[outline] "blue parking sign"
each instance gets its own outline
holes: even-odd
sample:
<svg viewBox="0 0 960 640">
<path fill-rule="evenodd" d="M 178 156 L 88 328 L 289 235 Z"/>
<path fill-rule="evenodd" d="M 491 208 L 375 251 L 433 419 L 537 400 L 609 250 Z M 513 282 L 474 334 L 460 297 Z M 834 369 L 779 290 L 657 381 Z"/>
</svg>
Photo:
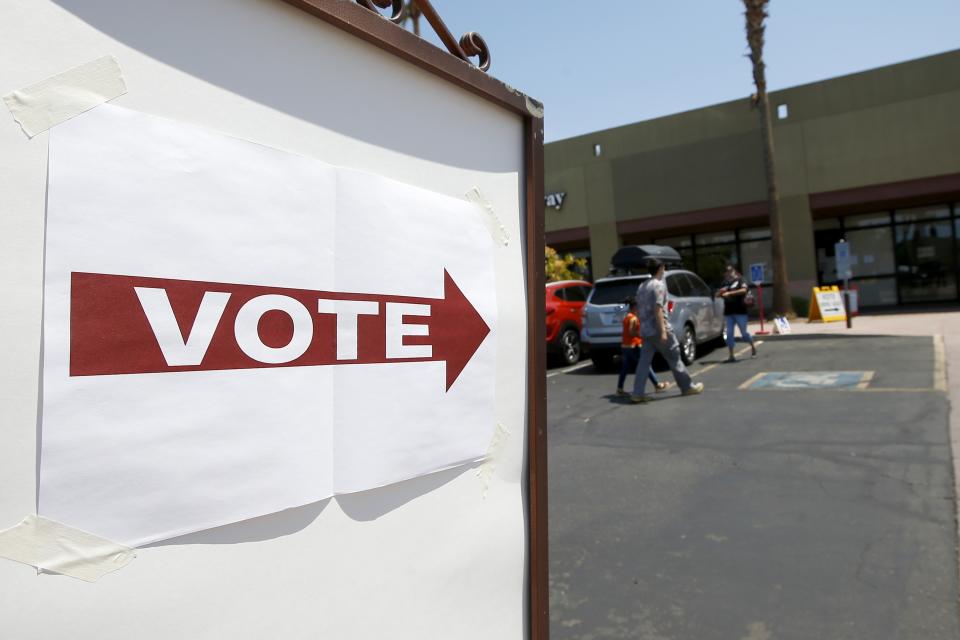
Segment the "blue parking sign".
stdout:
<svg viewBox="0 0 960 640">
<path fill-rule="evenodd" d="M 764 282 L 765 263 L 757 263 L 749 265 L 750 279 L 752 283 L 757 284 Z"/>
</svg>

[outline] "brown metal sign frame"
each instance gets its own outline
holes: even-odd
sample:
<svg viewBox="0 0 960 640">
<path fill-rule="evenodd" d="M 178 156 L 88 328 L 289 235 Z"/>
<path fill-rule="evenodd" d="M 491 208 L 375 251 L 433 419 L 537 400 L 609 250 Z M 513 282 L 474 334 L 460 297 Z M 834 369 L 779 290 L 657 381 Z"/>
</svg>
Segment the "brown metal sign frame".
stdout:
<svg viewBox="0 0 960 640">
<path fill-rule="evenodd" d="M 524 242 L 528 353 L 527 362 L 527 470 L 528 604 L 529 638 L 533 640 L 549 640 L 546 413 L 544 271 L 543 111 L 540 103 L 513 89 L 456 55 L 444 51 L 395 24 L 368 6 L 345 0 L 285 0 L 286 2 L 413 64 L 426 71 L 521 117 L 524 124 Z M 391 3 L 373 1 L 377 6 L 386 7 Z M 467 55 L 476 53 L 468 48 Z"/>
</svg>

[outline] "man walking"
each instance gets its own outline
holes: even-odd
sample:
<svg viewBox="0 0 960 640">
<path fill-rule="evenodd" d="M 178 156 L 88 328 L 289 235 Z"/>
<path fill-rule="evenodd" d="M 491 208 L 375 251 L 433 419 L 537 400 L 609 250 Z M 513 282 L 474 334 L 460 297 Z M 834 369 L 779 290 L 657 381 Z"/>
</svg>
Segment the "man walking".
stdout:
<svg viewBox="0 0 960 640">
<path fill-rule="evenodd" d="M 680 358 L 680 348 L 679 343 L 666 318 L 667 289 L 663 280 L 665 269 L 664 263 L 652 258 L 647 264 L 651 276 L 641 284 L 636 295 L 641 324 L 641 332 L 643 340 L 640 359 L 637 367 L 633 391 L 630 400 L 634 404 L 650 401 L 645 392 L 647 379 L 646 374 L 650 367 L 655 354 L 660 353 L 666 361 L 683 396 L 703 393 L 703 383 L 693 383 Z"/>
</svg>

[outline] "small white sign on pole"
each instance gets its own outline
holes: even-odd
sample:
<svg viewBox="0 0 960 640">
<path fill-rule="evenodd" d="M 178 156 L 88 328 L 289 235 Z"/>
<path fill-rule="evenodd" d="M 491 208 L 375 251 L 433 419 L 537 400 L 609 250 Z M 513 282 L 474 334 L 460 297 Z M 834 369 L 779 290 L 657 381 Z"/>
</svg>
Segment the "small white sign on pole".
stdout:
<svg viewBox="0 0 960 640">
<path fill-rule="evenodd" d="M 837 278 L 841 280 L 849 280 L 852 276 L 851 266 L 850 245 L 845 240 L 834 244 L 836 265 Z"/>
</svg>

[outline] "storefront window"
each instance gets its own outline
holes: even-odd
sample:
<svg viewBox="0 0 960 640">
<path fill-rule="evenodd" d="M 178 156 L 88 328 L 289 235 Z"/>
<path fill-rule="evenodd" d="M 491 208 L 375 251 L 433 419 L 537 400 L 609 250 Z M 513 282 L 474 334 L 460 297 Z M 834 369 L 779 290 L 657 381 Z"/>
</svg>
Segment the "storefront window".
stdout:
<svg viewBox="0 0 960 640">
<path fill-rule="evenodd" d="M 850 245 L 850 263 L 852 274 L 854 278 L 869 276 L 886 275 L 891 275 L 895 273 L 895 265 L 893 247 L 893 235 L 892 230 L 890 226 L 852 231 L 847 231 L 846 236 L 847 241 Z"/>
<path fill-rule="evenodd" d="M 681 257 L 685 269 L 696 270 L 696 265 L 693 247 L 692 236 L 688 235 L 666 238 L 656 239 L 654 244 L 669 246 L 677 250 Z"/>
<path fill-rule="evenodd" d="M 860 307 L 896 305 L 898 301 L 896 287 L 896 280 L 892 277 L 886 278 L 870 278 L 856 281 L 851 285 L 857 289 L 859 298 L 858 303 Z"/>
<path fill-rule="evenodd" d="M 722 232 L 718 232 L 699 234 L 695 235 L 695 244 L 699 246 L 726 243 L 734 243 L 736 236 L 734 231 L 724 231 Z"/>
<path fill-rule="evenodd" d="M 899 210 L 894 213 L 894 222 L 910 222 L 939 219 L 945 219 L 950 217 L 950 208 L 946 205 L 940 206 L 933 206 Z"/>
<path fill-rule="evenodd" d="M 921 302 L 951 300 L 957 298 L 956 277 L 956 265 L 954 252 L 953 227 L 948 220 L 896 225 L 895 230 L 897 270 L 901 302 Z"/>
<path fill-rule="evenodd" d="M 709 286 L 716 287 L 722 282 L 727 264 L 739 264 L 736 245 L 732 243 L 720 245 L 698 247 L 696 253 L 696 271 Z"/>
<path fill-rule="evenodd" d="M 741 242 L 741 267 L 744 274 L 749 277 L 749 268 L 751 264 L 762 263 L 765 265 L 764 282 L 768 283 L 772 282 L 772 245 L 770 240 L 759 240 L 761 241 Z"/>
<path fill-rule="evenodd" d="M 835 243 L 845 239 L 849 244 L 852 285 L 860 290 L 860 305 L 864 307 L 894 305 L 901 303 L 946 301 L 960 299 L 960 260 L 954 252 L 960 247 L 960 202 L 952 205 L 935 205 L 813 220 L 818 282 L 822 285 L 840 284 L 836 270 Z M 754 227 L 656 239 L 656 243 L 674 247 L 681 255 L 685 267 L 699 274 L 708 285 L 715 287 L 721 284 L 726 264 L 734 264 L 747 276 L 751 264 L 763 263 L 766 267 L 764 284 L 765 304 L 770 300 L 773 270 L 771 233 L 769 227 Z"/>
<path fill-rule="evenodd" d="M 686 235 L 673 237 L 656 239 L 655 243 L 661 245 L 669 246 L 678 250 L 683 247 L 692 247 L 692 236 Z"/>
<path fill-rule="evenodd" d="M 844 226 L 847 228 L 866 227 L 880 225 L 889 224 L 890 220 L 890 216 L 889 212 L 882 212 L 878 213 L 874 213 L 852 216 L 844 218 Z"/>
<path fill-rule="evenodd" d="M 838 277 L 836 271 L 835 244 L 844 238 L 844 232 L 839 228 L 818 229 L 814 233 L 818 274 L 818 280 L 822 285 L 838 283 Z"/>
<path fill-rule="evenodd" d="M 746 229 L 740 230 L 739 235 L 741 241 L 761 240 L 770 239 L 771 235 L 770 229 L 766 227 L 760 228 Z"/>
</svg>

